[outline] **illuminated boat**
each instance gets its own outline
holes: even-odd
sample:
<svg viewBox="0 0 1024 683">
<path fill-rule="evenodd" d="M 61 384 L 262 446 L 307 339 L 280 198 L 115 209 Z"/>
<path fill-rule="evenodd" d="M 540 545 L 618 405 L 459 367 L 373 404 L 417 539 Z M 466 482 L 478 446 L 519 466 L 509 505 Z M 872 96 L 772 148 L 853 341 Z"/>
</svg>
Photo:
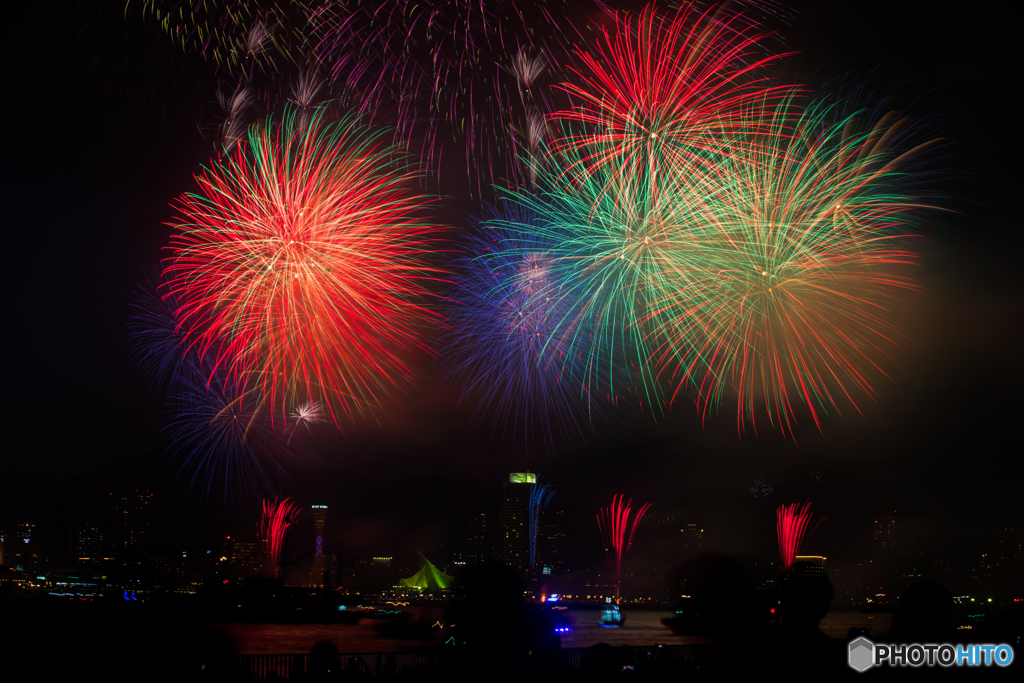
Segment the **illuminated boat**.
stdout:
<svg viewBox="0 0 1024 683">
<path fill-rule="evenodd" d="M 625 620 L 623 614 L 620 610 L 619 605 L 615 604 L 607 604 L 602 609 L 599 616 L 599 623 L 601 627 L 608 628 L 623 626 Z"/>
</svg>

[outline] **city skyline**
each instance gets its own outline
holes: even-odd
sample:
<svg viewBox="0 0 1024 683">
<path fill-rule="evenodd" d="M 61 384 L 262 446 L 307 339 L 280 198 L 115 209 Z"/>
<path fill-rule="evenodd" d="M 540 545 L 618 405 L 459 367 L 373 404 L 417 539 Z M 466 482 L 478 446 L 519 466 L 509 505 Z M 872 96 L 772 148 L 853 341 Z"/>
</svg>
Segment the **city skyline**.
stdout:
<svg viewBox="0 0 1024 683">
<path fill-rule="evenodd" d="M 0 565 L 20 569 L 26 576 L 103 575 L 111 582 L 149 593 L 178 585 L 192 592 L 216 575 L 234 581 L 263 580 L 265 558 L 258 531 L 259 516 L 251 513 L 204 515 L 205 535 L 158 539 L 180 517 L 180 505 L 189 498 L 169 490 L 130 489 L 93 496 L 93 507 L 65 507 L 66 518 L 56 519 L 25 514 L 15 524 L 0 523 L 3 544 Z M 833 533 L 820 534 L 825 524 L 806 536 L 796 552 L 801 556 L 828 557 L 826 567 L 836 587 L 836 607 L 861 607 L 880 589 L 896 600 L 904 587 L 923 577 L 941 581 L 959 594 L 1007 597 L 1023 574 L 1022 536 L 1014 526 L 996 526 L 979 535 L 974 551 L 930 545 L 906 531 L 897 510 L 879 510 L 877 515 Z M 434 521 L 435 526 L 454 530 L 430 540 L 419 527 L 400 540 L 380 535 L 378 525 L 372 541 L 352 533 L 352 511 L 326 525 L 320 515 L 331 506 L 306 504 L 306 518 L 289 529 L 281 562 L 283 585 L 352 590 L 382 590 L 422 568 L 420 558 L 427 557 L 440 571 L 457 577 L 462 568 L 501 557 L 503 526 L 486 535 L 496 554 L 468 559 L 477 529 Z M 647 525 L 639 525 L 634 545 L 622 562 L 623 599 L 652 598 L 670 603 L 679 572 L 701 557 L 731 556 L 741 562 L 753 584 L 769 588 L 781 570 L 774 539 L 739 551 L 722 543 L 735 532 L 736 520 L 709 521 L 699 511 L 657 516 L 652 512 Z M 560 536 L 558 570 L 549 574 L 517 567 L 530 590 L 578 594 L 614 591 L 613 572 L 609 571 L 601 540 L 580 508 L 554 509 L 560 517 L 544 529 Z M 507 472 L 484 493 L 485 514 L 500 519 L 507 508 Z M 108 541 L 89 541 L 105 555 L 98 561 L 80 556 L 81 527 Z M 68 536 L 65 556 L 52 526 L 66 519 Z M 88 511 L 90 522 L 75 527 L 73 510 Z M 541 543 L 538 550 L 539 567 L 546 565 L 549 547 Z M 773 507 L 764 504 L 763 517 L 776 515 Z M 879 540 L 881 528 L 889 530 L 884 546 Z M 25 551 L 39 554 L 27 561 Z M 177 531 L 199 531 L 178 526 Z M 531 484 L 510 484 L 528 489 Z"/>
</svg>

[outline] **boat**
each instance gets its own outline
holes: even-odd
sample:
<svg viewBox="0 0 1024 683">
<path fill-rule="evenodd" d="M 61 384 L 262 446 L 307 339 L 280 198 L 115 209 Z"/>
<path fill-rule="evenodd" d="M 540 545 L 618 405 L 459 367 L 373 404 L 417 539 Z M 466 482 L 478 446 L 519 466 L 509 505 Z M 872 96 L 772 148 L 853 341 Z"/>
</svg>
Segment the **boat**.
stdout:
<svg viewBox="0 0 1024 683">
<path fill-rule="evenodd" d="M 618 604 L 606 604 L 600 612 L 599 619 L 600 626 L 606 628 L 611 628 L 623 626 L 625 620 L 624 615 L 621 611 Z"/>
</svg>

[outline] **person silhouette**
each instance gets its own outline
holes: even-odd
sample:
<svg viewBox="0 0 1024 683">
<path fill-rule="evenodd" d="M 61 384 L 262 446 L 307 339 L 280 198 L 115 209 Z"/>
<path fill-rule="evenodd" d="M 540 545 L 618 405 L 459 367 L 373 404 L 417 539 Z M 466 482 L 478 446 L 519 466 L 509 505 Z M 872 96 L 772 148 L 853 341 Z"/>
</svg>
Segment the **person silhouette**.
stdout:
<svg viewBox="0 0 1024 683">
<path fill-rule="evenodd" d="M 851 671 L 846 665 L 843 643 L 830 639 L 820 628 L 820 622 L 827 615 L 834 597 L 834 589 L 822 566 L 804 562 L 797 562 L 784 572 L 778 583 L 776 594 L 781 622 L 775 656 L 782 659 L 791 670 L 822 673 L 838 673 Z"/>
</svg>

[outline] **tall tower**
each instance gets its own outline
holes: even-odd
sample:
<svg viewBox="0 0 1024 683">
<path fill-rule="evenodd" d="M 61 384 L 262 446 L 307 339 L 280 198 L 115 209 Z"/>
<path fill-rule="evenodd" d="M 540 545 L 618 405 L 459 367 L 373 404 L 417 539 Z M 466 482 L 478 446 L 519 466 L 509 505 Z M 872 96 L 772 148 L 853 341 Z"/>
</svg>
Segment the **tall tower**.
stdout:
<svg viewBox="0 0 1024 683">
<path fill-rule="evenodd" d="M 537 480 L 537 475 L 533 473 L 514 472 L 509 474 L 509 480 L 503 483 L 503 502 L 501 514 L 501 560 L 524 578 L 530 561 L 529 552 L 529 503 L 531 487 Z"/>
<path fill-rule="evenodd" d="M 324 505 L 312 505 L 315 539 L 315 546 L 313 564 L 310 572 L 309 585 L 310 588 L 323 588 L 325 583 L 326 563 L 323 544 L 323 540 L 326 516 L 328 506 Z"/>
</svg>

